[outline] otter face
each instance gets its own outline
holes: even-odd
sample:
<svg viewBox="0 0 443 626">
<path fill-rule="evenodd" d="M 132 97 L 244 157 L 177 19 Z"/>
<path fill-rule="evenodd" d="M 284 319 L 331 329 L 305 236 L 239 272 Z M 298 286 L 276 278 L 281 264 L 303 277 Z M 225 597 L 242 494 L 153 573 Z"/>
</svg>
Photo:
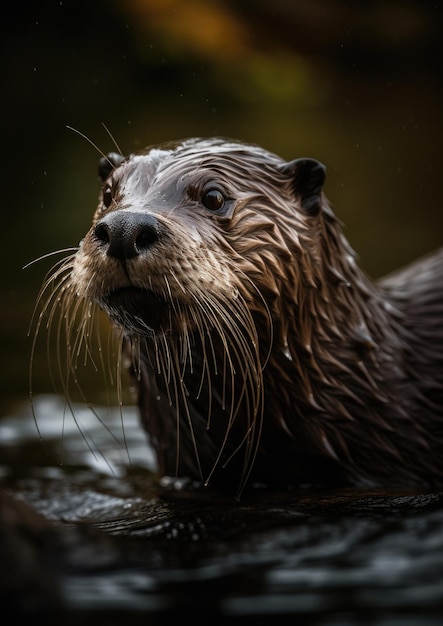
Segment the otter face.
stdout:
<svg viewBox="0 0 443 626">
<path fill-rule="evenodd" d="M 104 180 L 100 201 L 92 226 L 82 242 L 74 263 L 72 278 L 77 294 L 99 304 L 118 325 L 138 334 L 148 334 L 152 331 L 172 329 L 190 323 L 186 312 L 195 299 L 201 299 L 201 294 L 215 290 L 231 298 L 235 297 L 235 288 L 216 251 L 212 221 L 215 215 L 225 216 L 232 210 L 234 203 L 227 190 L 216 184 L 210 177 L 193 176 L 190 166 L 177 180 L 170 164 L 171 151 L 154 150 L 149 154 L 133 156 L 117 165 Z"/>
<path fill-rule="evenodd" d="M 234 301 L 241 292 L 246 299 L 263 298 L 262 287 L 252 287 L 248 281 L 256 281 L 269 274 L 269 245 L 288 258 L 292 256 L 275 220 L 275 209 L 283 214 L 297 198 L 291 185 L 296 173 L 300 209 L 305 203 L 311 213 L 319 192 L 308 172 L 307 160 L 288 164 L 259 147 L 221 140 L 189 140 L 182 143 L 152 149 L 126 158 L 113 154 L 101 160 L 99 170 L 103 183 L 99 204 L 91 228 L 82 242 L 73 264 L 72 285 L 78 295 L 99 305 L 116 324 L 130 332 L 143 335 L 188 328 L 196 322 L 194 311 L 196 307 L 202 312 L 208 306 L 212 309 L 216 301 Z M 276 206 L 269 207 L 269 197 L 277 184 L 279 188 L 272 199 Z M 269 290 L 275 293 L 279 288 L 269 276 Z M 271 190 L 264 202 L 265 185 Z"/>
</svg>

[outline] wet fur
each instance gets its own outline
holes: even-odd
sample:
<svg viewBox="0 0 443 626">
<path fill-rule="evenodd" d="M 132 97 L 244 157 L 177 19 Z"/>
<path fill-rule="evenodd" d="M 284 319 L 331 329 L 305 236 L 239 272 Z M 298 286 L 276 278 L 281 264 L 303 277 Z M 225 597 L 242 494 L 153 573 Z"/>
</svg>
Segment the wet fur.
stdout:
<svg viewBox="0 0 443 626">
<path fill-rule="evenodd" d="M 40 298 L 51 323 L 65 324 L 70 343 L 67 371 L 75 371 L 79 351 L 92 331 L 97 307 L 105 311 L 119 332 L 135 383 L 142 421 L 156 452 L 161 475 L 183 476 L 240 493 L 246 484 L 257 481 L 269 484 L 350 484 L 442 486 L 443 480 L 443 249 L 376 283 L 362 271 L 322 190 L 324 168 L 310 159 L 287 162 L 259 147 L 223 139 L 194 139 L 149 149 L 124 159 L 115 155 L 101 163 L 103 190 L 92 225 L 76 253 L 68 258 L 50 275 Z M 160 235 L 139 255 L 124 259 L 112 255 L 100 234 L 100 223 L 111 215 L 153 215 Z M 222 213 L 211 212 L 201 203 L 205 191 L 220 188 L 226 200 Z"/>
</svg>

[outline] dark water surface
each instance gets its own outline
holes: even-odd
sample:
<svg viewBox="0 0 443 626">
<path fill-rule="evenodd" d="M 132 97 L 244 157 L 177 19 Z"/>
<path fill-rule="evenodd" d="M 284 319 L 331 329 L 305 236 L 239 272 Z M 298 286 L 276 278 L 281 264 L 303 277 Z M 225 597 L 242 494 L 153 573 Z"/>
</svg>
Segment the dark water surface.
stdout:
<svg viewBox="0 0 443 626">
<path fill-rule="evenodd" d="M 36 617 L 54 613 L 58 623 L 164 623 L 165 617 L 189 617 L 195 621 L 270 623 L 271 619 L 303 624 L 437 625 L 443 622 L 443 493 L 395 493 L 348 490 L 315 494 L 308 490 L 268 494 L 258 488 L 238 502 L 172 484 L 156 487 L 155 461 L 133 407 L 123 408 L 124 430 L 120 410 L 97 409 L 96 414 L 83 405 L 74 405 L 72 414 L 60 396 L 41 396 L 35 402 L 40 441 L 30 408 L 26 403 L 0 422 L 0 454 L 3 485 L 15 495 L 17 507 L 26 502 L 46 518 L 43 531 L 32 517 L 14 529 L 14 557 L 23 567 L 10 578 L 3 571 L 5 596 L 15 610 Z M 9 548 L 3 545 L 2 560 Z"/>
</svg>

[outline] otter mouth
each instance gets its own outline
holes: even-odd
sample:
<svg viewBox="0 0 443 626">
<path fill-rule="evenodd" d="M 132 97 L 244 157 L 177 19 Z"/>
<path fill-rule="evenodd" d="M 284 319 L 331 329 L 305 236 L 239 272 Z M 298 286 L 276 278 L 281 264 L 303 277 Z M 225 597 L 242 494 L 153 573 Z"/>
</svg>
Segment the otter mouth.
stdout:
<svg viewBox="0 0 443 626">
<path fill-rule="evenodd" d="M 114 322 L 128 331 L 140 334 L 152 334 L 152 332 L 170 330 L 171 322 L 170 316 L 171 302 L 167 300 L 158 294 L 152 291 L 135 287 L 125 287 L 114 291 L 102 299 L 100 305 Z"/>
</svg>

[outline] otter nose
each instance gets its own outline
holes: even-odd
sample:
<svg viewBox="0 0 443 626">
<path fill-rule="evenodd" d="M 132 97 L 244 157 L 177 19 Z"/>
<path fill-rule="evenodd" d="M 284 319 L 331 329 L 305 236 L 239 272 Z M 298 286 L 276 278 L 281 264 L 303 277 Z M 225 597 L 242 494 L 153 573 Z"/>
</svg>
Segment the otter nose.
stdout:
<svg viewBox="0 0 443 626">
<path fill-rule="evenodd" d="M 94 232 L 96 237 L 106 248 L 107 255 L 122 260 L 126 260 L 137 256 L 150 248 L 150 246 L 158 240 L 160 233 L 159 224 L 156 218 L 150 214 L 141 212 L 133 212 L 125 210 L 121 210 L 110 213 L 104 217 L 96 224 Z"/>
</svg>

